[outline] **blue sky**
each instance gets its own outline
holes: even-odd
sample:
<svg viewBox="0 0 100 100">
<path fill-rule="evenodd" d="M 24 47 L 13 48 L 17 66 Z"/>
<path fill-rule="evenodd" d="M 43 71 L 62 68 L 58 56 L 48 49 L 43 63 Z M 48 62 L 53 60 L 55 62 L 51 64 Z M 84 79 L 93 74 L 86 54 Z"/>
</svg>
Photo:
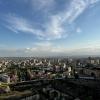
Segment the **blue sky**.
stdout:
<svg viewBox="0 0 100 100">
<path fill-rule="evenodd" d="M 0 0 L 0 56 L 46 56 L 73 55 L 100 55 L 100 0 Z"/>
</svg>

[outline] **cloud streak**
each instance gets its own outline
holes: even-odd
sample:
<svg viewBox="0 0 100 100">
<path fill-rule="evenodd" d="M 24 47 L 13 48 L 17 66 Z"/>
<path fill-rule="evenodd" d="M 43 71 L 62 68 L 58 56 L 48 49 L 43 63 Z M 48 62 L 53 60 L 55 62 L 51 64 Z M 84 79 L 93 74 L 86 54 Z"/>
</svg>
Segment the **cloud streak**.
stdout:
<svg viewBox="0 0 100 100">
<path fill-rule="evenodd" d="M 13 57 L 11 56 L 15 57 L 14 56 L 18 57 L 19 55 L 19 57 L 23 56 L 24 57 L 29 56 L 27 57 L 31 56 L 32 58 L 32 56 L 34 57 L 36 56 L 41 57 L 52 56 L 50 57 L 55 56 L 67 56 L 65 57 L 70 56 L 77 56 L 92 55 L 100 55 L 100 46 L 99 48 L 97 47 L 93 48 L 95 47 L 86 47 L 88 48 L 82 47 L 78 49 L 76 48 L 68 48 L 70 49 L 60 46 L 56 46 L 52 44 L 48 43 L 45 44 L 47 45 L 42 45 L 45 43 L 37 43 L 35 47 L 29 48 L 24 48 L 20 49 L 22 48 L 17 49 L 19 48 L 15 49 L 17 48 L 13 49 L 15 48 L 5 49 L 0 49 L 0 56 L 3 57 L 5 56 L 8 57 L 6 56 L 10 57 L 8 56 Z"/>
<path fill-rule="evenodd" d="M 36 10 L 41 10 L 46 11 L 50 10 L 55 3 L 55 0 L 30 0 L 33 8 L 38 9 Z"/>
<path fill-rule="evenodd" d="M 37 37 L 38 37 L 38 39 L 48 40 L 57 39 L 66 38 L 70 33 L 70 31 L 67 26 L 71 26 L 74 21 L 91 5 L 95 4 L 96 3 L 100 0 L 71 0 L 69 6 L 70 7 L 67 7 L 68 5 L 66 0 L 66 6 L 64 10 L 54 14 L 50 13 L 51 14 L 47 14 L 48 19 L 46 19 L 45 23 L 41 24 L 41 25 L 44 29 L 39 28 L 35 28 L 35 26 L 34 22 L 32 23 L 26 19 L 22 17 L 15 15 L 12 14 L 7 16 L 5 19 L 6 19 L 6 23 L 7 23 L 6 27 L 12 31 L 17 33 L 24 32 L 22 33 L 32 34 Z M 32 6 L 36 6 L 39 5 L 39 8 L 37 6 L 37 9 L 43 10 L 44 9 L 50 9 L 50 8 L 53 4 L 57 2 L 56 0 L 31 0 L 33 4 Z M 80 30 L 78 29 L 77 31 L 79 32 Z"/>
<path fill-rule="evenodd" d="M 32 23 L 25 19 L 26 18 L 21 17 L 11 14 L 5 17 L 7 23 L 6 27 L 12 31 L 16 33 L 18 33 L 23 32 L 27 34 L 28 32 L 28 34 L 32 34 L 38 36 L 42 36 L 41 31 L 38 30 L 33 27 Z"/>
</svg>

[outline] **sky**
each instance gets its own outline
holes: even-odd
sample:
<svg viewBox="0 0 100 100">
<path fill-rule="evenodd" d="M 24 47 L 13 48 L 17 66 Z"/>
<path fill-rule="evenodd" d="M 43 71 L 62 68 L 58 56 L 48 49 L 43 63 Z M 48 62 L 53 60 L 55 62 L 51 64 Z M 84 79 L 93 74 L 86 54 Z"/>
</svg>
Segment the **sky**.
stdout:
<svg viewBox="0 0 100 100">
<path fill-rule="evenodd" d="M 0 0 L 0 55 L 1 57 L 18 56 L 69 56 L 88 55 L 100 55 L 100 0 Z"/>
</svg>

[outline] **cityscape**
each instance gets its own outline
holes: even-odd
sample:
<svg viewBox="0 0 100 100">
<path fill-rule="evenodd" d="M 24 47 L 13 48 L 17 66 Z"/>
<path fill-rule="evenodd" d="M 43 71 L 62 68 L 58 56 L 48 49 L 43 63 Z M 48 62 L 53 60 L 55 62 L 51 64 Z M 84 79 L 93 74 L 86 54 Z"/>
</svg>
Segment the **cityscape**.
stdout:
<svg viewBox="0 0 100 100">
<path fill-rule="evenodd" d="M 100 0 L 0 0 L 0 100 L 100 100 L 100 26 Z"/>
<path fill-rule="evenodd" d="M 65 58 L 63 57 L 59 58 L 55 57 L 51 58 L 45 58 L 21 57 L 4 57 L 0 58 L 0 82 L 1 80 L 0 87 L 0 94 L 1 92 L 0 100 L 4 99 L 5 100 L 11 100 L 9 99 L 16 100 L 20 100 L 18 99 L 25 100 L 47 100 L 45 99 L 52 100 L 56 100 L 54 99 L 61 100 L 94 100 L 96 97 L 96 100 L 99 100 L 100 98 L 100 85 L 99 87 L 100 79 L 100 59 L 99 57 L 93 58 L 95 57 L 81 58 L 71 58 L 67 57 Z M 66 90 L 63 89 L 67 88 L 66 89 Z"/>
</svg>

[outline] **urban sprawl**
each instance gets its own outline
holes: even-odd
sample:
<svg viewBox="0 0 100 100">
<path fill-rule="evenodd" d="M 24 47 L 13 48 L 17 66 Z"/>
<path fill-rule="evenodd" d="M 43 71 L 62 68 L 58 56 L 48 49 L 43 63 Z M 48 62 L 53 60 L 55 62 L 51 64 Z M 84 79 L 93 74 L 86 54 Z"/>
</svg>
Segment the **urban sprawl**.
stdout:
<svg viewBox="0 0 100 100">
<path fill-rule="evenodd" d="M 79 58 L 63 57 L 52 57 L 48 58 L 28 57 L 4 57 L 0 58 L 0 100 L 8 100 L 12 98 L 14 98 L 11 100 L 84 100 L 99 100 L 99 84 L 100 74 L 100 58 L 98 57 Z M 94 94 L 94 92 L 97 87 L 98 91 L 98 93 Z M 88 94 L 87 92 L 88 90 Z"/>
</svg>

